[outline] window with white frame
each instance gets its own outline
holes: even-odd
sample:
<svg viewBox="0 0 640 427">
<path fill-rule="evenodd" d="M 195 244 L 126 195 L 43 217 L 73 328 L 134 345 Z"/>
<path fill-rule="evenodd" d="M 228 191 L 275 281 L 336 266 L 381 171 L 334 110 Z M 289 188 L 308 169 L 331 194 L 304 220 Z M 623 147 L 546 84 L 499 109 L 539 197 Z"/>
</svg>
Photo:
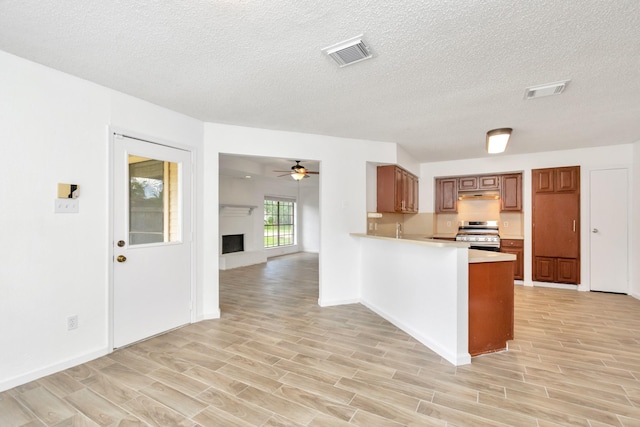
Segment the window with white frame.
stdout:
<svg viewBox="0 0 640 427">
<path fill-rule="evenodd" d="M 264 248 L 270 248 L 295 244 L 295 226 L 294 222 L 295 214 L 295 200 L 276 197 L 265 197 L 264 202 Z"/>
</svg>

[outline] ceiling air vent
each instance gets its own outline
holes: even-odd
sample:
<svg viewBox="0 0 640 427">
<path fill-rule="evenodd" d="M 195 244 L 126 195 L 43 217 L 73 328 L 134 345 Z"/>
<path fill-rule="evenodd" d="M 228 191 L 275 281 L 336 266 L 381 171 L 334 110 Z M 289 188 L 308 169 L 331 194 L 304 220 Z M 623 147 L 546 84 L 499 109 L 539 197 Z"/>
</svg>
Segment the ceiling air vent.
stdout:
<svg viewBox="0 0 640 427">
<path fill-rule="evenodd" d="M 350 39 L 322 49 L 322 51 L 334 60 L 341 68 L 372 57 L 370 50 L 362 40 L 362 35 Z"/>
<path fill-rule="evenodd" d="M 530 87 L 525 90 L 525 99 L 531 99 L 548 96 L 557 95 L 561 94 L 564 90 L 570 80 L 563 81 Z"/>
</svg>

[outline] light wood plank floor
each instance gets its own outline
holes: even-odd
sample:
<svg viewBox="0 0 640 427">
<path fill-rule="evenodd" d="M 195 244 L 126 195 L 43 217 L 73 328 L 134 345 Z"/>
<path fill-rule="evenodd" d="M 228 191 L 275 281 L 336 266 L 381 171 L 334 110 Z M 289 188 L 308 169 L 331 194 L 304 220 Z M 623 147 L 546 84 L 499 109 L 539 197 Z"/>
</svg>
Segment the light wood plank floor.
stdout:
<svg viewBox="0 0 640 427">
<path fill-rule="evenodd" d="M 516 339 L 509 344 L 509 351 L 475 358 L 471 364 L 457 369 L 398 329 L 360 305 L 318 308 L 318 260 L 316 255 L 300 254 L 273 259 L 266 264 L 220 272 L 222 318 L 190 325 L 0 394 L 0 427 L 9 426 L 338 426 L 566 426 L 640 426 L 640 302 L 628 296 L 516 286 Z"/>
</svg>

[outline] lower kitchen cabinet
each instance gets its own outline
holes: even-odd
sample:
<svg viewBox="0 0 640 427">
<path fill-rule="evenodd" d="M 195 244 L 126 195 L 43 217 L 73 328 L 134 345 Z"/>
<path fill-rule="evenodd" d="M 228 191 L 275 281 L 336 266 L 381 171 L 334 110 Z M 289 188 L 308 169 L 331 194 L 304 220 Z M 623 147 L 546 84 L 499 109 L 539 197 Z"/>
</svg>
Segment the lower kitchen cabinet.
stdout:
<svg viewBox="0 0 640 427">
<path fill-rule="evenodd" d="M 523 240 L 517 239 L 501 239 L 500 245 L 500 251 L 504 253 L 508 253 L 516 255 L 516 260 L 514 263 L 514 280 L 524 280 L 524 273 L 523 269 L 524 265 L 524 244 Z"/>
<path fill-rule="evenodd" d="M 534 276 L 537 282 L 538 281 L 577 284 L 579 276 L 578 273 L 579 263 L 577 259 L 567 258 L 545 257 L 535 257 L 534 262 Z"/>
<path fill-rule="evenodd" d="M 468 351 L 471 356 L 507 349 L 507 341 L 514 339 L 514 284 L 513 267 L 514 261 L 501 262 L 469 263 L 469 332 Z"/>
</svg>

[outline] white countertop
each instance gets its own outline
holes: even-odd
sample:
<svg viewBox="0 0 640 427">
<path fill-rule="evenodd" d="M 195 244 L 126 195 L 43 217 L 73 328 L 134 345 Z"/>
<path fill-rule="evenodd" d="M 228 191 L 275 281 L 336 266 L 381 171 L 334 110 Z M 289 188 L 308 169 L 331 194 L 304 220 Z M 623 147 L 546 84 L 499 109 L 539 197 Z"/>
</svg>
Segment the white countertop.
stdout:
<svg viewBox="0 0 640 427">
<path fill-rule="evenodd" d="M 427 237 L 420 235 L 402 235 L 398 238 L 389 236 L 366 234 L 362 233 L 350 233 L 351 236 L 390 241 L 401 241 L 421 245 L 436 247 L 469 248 L 469 243 L 463 242 L 440 240 Z M 493 262 L 510 261 L 516 261 L 516 256 L 512 254 L 497 252 L 469 249 L 469 263 Z"/>
<path fill-rule="evenodd" d="M 507 253 L 488 251 L 472 249 L 469 249 L 469 263 L 495 262 L 508 261 L 516 261 L 516 255 Z"/>
</svg>

